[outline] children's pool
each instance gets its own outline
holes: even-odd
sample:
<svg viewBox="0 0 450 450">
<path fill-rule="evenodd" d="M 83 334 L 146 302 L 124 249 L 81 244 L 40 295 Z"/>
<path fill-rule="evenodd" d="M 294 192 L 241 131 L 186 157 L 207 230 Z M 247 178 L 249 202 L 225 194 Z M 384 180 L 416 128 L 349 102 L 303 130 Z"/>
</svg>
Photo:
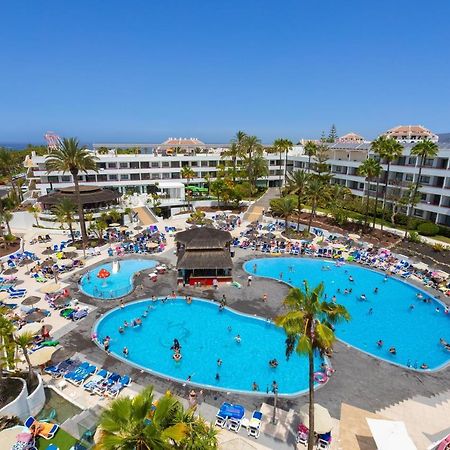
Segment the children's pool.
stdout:
<svg viewBox="0 0 450 450">
<path fill-rule="evenodd" d="M 336 333 L 338 338 L 355 347 L 374 356 L 402 366 L 419 369 L 424 362 L 431 370 L 441 368 L 450 362 L 450 352 L 439 343 L 440 337 L 450 343 L 450 314 L 445 314 L 443 305 L 427 293 L 409 284 L 395 278 L 385 278 L 385 274 L 354 265 L 337 266 L 333 261 L 319 259 L 295 258 L 262 258 L 249 261 L 244 264 L 244 269 L 252 275 L 277 279 L 299 288 L 303 288 L 303 280 L 307 280 L 310 286 L 314 287 L 323 280 L 328 301 L 335 299 L 337 303 L 343 304 L 349 311 L 352 317 L 350 322 L 336 325 Z M 388 351 L 392 346 L 397 350 L 395 356 Z M 366 301 L 361 300 L 362 293 L 366 295 Z M 384 341 L 381 347 L 376 344 L 380 340 Z M 420 293 L 424 299 L 416 297 Z M 345 289 L 352 291 L 345 294 Z M 349 281 L 352 276 L 354 281 Z"/>
<path fill-rule="evenodd" d="M 85 294 L 94 297 L 104 299 L 113 299 L 121 297 L 130 293 L 133 289 L 133 277 L 136 272 L 152 268 L 156 266 L 157 262 L 153 260 L 139 259 L 128 259 L 118 261 L 119 266 L 117 273 L 113 268 L 113 263 L 104 264 L 96 267 L 85 274 L 80 281 L 80 288 Z M 97 276 L 103 268 L 110 273 L 109 277 L 102 279 Z"/>
<path fill-rule="evenodd" d="M 110 350 L 118 358 L 123 358 L 123 348 L 127 347 L 129 351 L 128 361 L 139 367 L 169 378 L 184 382 L 190 377 L 191 383 L 228 391 L 251 392 L 255 381 L 261 392 L 271 390 L 272 382 L 277 381 L 280 395 L 291 395 L 308 389 L 308 363 L 307 358 L 294 353 L 287 362 L 285 355 L 285 334 L 282 329 L 265 320 L 237 313 L 227 309 L 220 311 L 217 304 L 195 298 L 190 305 L 183 299 L 177 298 L 166 302 L 145 300 L 129 304 L 122 308 L 115 309 L 100 319 L 96 326 L 95 332 L 100 342 L 107 336 L 111 337 Z M 142 318 L 142 325 L 137 327 L 126 327 L 122 335 L 118 330 L 126 320 L 129 324 L 136 318 L 141 317 L 147 308 L 149 312 L 147 317 Z M 182 359 L 177 363 L 172 357 L 173 353 L 171 349 L 174 339 L 178 339 L 181 346 Z M 275 368 L 269 367 L 269 360 L 277 359 L 279 365 Z M 315 367 L 319 370 L 322 361 L 319 356 L 315 360 Z M 242 340 L 239 344 L 235 338 L 238 334 Z M 222 360 L 221 366 L 216 362 Z"/>
</svg>

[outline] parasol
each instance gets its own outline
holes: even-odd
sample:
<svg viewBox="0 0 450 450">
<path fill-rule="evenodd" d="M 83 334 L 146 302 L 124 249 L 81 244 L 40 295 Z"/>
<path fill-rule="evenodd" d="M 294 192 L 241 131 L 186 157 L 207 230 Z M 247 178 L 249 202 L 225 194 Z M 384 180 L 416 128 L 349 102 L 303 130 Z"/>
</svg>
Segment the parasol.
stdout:
<svg viewBox="0 0 450 450">
<path fill-rule="evenodd" d="M 36 296 L 29 296 L 23 300 L 21 304 L 23 305 L 30 306 L 35 304 L 39 302 L 40 301 L 40 297 Z"/>
<path fill-rule="evenodd" d="M 46 285 L 41 288 L 41 292 L 46 293 L 54 293 L 59 291 L 63 288 L 62 287 L 60 283 L 51 283 Z"/>
<path fill-rule="evenodd" d="M 19 330 L 15 331 L 15 336 L 19 336 L 26 333 L 30 333 L 34 335 L 38 334 L 41 330 L 43 326 L 39 323 L 33 322 L 35 323 L 29 323 L 25 325 L 21 328 Z"/>
<path fill-rule="evenodd" d="M 119 227 L 120 225 L 120 223 L 112 223 L 111 222 L 110 227 L 116 228 L 114 227 Z"/>
<path fill-rule="evenodd" d="M 53 354 L 56 350 L 54 347 L 44 347 L 40 349 L 29 355 L 30 362 L 32 366 L 37 366 L 42 365 L 48 362 L 51 358 Z"/>
<path fill-rule="evenodd" d="M 8 275 L 15 273 L 18 271 L 15 267 L 11 267 L 13 268 L 9 268 L 4 271 L 3 274 Z"/>
<path fill-rule="evenodd" d="M 63 251 L 64 253 L 68 253 L 75 252 L 78 250 L 77 247 L 73 246 L 69 246 L 63 249 Z"/>
<path fill-rule="evenodd" d="M 333 425 L 331 417 L 327 409 L 322 406 L 318 404 L 314 404 L 314 432 L 318 434 L 323 434 L 327 433 L 331 431 Z M 301 407 L 299 412 L 302 422 L 305 426 L 309 428 L 309 406 L 310 405 L 306 404 Z"/>
</svg>

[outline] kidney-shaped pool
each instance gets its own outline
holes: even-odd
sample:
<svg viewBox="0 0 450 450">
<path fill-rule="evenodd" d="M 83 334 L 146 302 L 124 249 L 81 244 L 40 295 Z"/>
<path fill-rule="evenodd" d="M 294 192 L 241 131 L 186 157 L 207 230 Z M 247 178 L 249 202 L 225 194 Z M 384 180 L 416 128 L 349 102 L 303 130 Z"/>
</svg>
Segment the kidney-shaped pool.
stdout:
<svg viewBox="0 0 450 450">
<path fill-rule="evenodd" d="M 116 357 L 124 358 L 123 350 L 126 346 L 129 351 L 127 359 L 130 363 L 148 371 L 182 382 L 189 380 L 194 384 L 229 391 L 252 392 L 254 382 L 261 392 L 271 390 L 273 381 L 277 382 L 280 395 L 292 395 L 308 390 L 308 359 L 294 353 L 287 362 L 285 355 L 285 334 L 283 330 L 268 321 L 234 312 L 227 308 L 220 311 L 218 305 L 204 300 L 195 299 L 189 304 L 183 299 L 163 300 L 152 301 L 148 300 L 131 303 L 122 308 L 113 310 L 98 321 L 94 330 L 100 342 L 108 335 L 110 339 L 110 350 Z M 181 346 L 181 360 L 177 362 L 173 358 L 174 352 L 171 348 L 176 338 Z M 131 324 L 135 318 L 141 318 L 143 325 L 134 327 L 124 327 L 124 322 Z M 316 370 L 320 368 L 322 361 L 320 357 L 316 357 L 315 362 Z M 270 367 L 269 361 L 275 359 L 279 362 L 276 368 Z M 125 332 L 119 333 L 119 327 L 123 327 Z M 235 338 L 240 335 L 240 344 Z"/>
</svg>

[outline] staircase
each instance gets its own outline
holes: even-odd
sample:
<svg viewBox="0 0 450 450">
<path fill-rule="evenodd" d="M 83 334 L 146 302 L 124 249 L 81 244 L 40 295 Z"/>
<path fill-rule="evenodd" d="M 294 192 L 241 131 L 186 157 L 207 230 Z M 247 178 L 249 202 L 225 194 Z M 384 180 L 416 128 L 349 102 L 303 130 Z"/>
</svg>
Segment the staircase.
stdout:
<svg viewBox="0 0 450 450">
<path fill-rule="evenodd" d="M 62 423 L 61 428 L 68 433 L 78 439 L 80 439 L 87 430 L 91 430 L 95 429 L 102 411 L 101 407 L 97 405 L 96 407 L 85 410 Z"/>
<path fill-rule="evenodd" d="M 132 209 L 137 213 L 140 223 L 145 226 L 151 225 L 158 222 L 158 220 L 154 213 L 147 207 L 145 206 L 141 206 L 143 207 L 137 207 Z"/>
<path fill-rule="evenodd" d="M 428 447 L 434 439 L 429 437 L 448 433 L 450 428 L 450 389 L 431 397 L 427 397 L 418 395 L 377 411 L 380 414 L 390 419 L 404 421 L 409 434 L 419 449 L 424 449 Z"/>
</svg>

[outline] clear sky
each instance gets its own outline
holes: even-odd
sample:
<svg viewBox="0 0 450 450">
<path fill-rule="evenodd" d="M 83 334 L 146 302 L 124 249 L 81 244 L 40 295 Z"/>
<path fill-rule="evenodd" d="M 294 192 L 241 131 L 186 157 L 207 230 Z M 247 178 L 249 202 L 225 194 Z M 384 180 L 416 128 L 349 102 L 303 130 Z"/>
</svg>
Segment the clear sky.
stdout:
<svg viewBox="0 0 450 450">
<path fill-rule="evenodd" d="M 77 136 L 81 141 L 158 142 L 169 136 L 197 137 L 208 142 L 226 142 L 239 129 L 259 136 L 267 143 L 277 137 L 292 138 L 317 137 L 335 122 L 339 135 L 353 130 L 370 138 L 395 125 L 420 123 L 437 132 L 450 132 L 450 0 L 272 0 L 44 0 L 10 0 L 2 2 L 0 9 L 0 142 L 37 142 L 49 129 L 63 136 Z"/>
</svg>

